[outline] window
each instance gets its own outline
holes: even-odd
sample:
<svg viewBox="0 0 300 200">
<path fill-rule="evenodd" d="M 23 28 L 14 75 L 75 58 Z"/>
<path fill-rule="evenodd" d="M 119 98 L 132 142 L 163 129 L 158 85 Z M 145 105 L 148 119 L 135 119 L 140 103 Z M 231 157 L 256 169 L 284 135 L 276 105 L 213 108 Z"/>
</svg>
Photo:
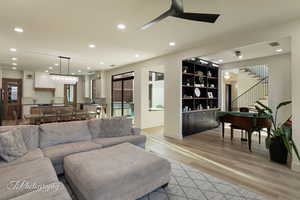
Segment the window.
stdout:
<svg viewBox="0 0 300 200">
<path fill-rule="evenodd" d="M 154 72 L 150 71 L 149 74 L 149 109 L 152 111 L 163 110 L 164 108 L 164 74 L 159 72 Z"/>
</svg>

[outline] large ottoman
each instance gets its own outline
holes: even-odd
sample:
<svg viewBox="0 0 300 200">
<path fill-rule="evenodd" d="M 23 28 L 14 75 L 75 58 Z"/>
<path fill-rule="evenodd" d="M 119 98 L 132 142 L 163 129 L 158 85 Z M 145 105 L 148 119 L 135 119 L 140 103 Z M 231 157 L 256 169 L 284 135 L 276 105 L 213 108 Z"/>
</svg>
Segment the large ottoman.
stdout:
<svg viewBox="0 0 300 200">
<path fill-rule="evenodd" d="M 168 183 L 170 179 L 171 168 L 170 164 L 167 160 L 157 156 L 131 144 L 127 143 L 124 143 L 119 145 L 103 149 L 80 153 L 68 156 L 64 158 L 64 166 L 66 179 L 77 196 L 79 200 L 134 200 L 139 198 Z"/>
</svg>

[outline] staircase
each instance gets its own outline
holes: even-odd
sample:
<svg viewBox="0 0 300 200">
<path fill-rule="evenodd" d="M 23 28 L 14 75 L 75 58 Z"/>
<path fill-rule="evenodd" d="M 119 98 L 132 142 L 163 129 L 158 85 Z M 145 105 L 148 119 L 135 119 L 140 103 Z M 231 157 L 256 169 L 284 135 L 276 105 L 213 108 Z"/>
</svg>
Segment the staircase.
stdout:
<svg viewBox="0 0 300 200">
<path fill-rule="evenodd" d="M 252 86 L 245 90 L 245 91 L 232 101 L 232 107 L 234 111 L 238 111 L 240 107 L 246 107 L 250 109 L 251 110 L 255 110 L 255 106 L 257 101 L 259 101 L 265 105 L 268 105 L 268 84 L 269 78 L 268 67 L 265 65 L 260 65 L 256 66 L 246 67 L 240 69 L 240 75 L 246 83 L 250 84 Z"/>
</svg>

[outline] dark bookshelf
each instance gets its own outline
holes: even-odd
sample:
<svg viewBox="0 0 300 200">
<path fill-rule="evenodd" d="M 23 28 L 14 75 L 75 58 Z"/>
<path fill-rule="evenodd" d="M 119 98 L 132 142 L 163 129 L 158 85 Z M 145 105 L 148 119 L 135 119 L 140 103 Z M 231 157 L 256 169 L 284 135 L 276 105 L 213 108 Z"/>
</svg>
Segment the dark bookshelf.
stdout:
<svg viewBox="0 0 300 200">
<path fill-rule="evenodd" d="M 217 64 L 209 61 L 198 59 L 194 59 L 192 60 L 184 60 L 182 63 L 182 102 L 183 124 L 183 136 L 189 135 L 213 128 L 219 125 L 216 120 L 216 113 L 219 109 L 219 69 Z M 199 88 L 201 94 L 200 97 L 196 96 L 195 91 L 196 88 Z M 208 95 L 211 93 L 212 97 Z"/>
</svg>

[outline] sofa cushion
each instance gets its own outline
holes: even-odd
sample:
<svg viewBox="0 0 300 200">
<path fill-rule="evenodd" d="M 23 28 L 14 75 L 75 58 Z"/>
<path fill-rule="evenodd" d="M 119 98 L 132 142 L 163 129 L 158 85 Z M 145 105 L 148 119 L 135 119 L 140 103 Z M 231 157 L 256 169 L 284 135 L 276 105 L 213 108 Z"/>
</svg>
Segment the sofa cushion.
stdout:
<svg viewBox="0 0 300 200">
<path fill-rule="evenodd" d="M 38 148 L 39 148 L 39 126 L 33 125 L 19 125 L 17 126 L 0 126 L 0 132 L 2 132 L 16 128 L 18 128 L 20 129 L 23 136 L 24 141 L 28 150 L 32 150 Z"/>
<path fill-rule="evenodd" d="M 34 191 L 12 199 L 10 200 L 72 200 L 64 185 L 62 183 L 58 182 L 56 182 L 45 186 L 42 190 L 38 191 Z"/>
<path fill-rule="evenodd" d="M 89 129 L 92 136 L 92 138 L 101 138 L 116 137 L 132 135 L 133 134 L 132 129 L 132 121 L 131 119 L 118 117 L 118 118 L 97 119 L 89 120 L 88 123 Z"/>
<path fill-rule="evenodd" d="M 57 145 L 49 147 L 42 149 L 43 152 L 45 157 L 47 157 L 52 161 L 53 165 L 62 167 L 64 157 L 76 153 L 88 151 L 96 149 L 102 148 L 102 146 L 101 144 L 97 144 L 93 142 L 89 141 L 85 141 L 83 142 L 69 143 Z"/>
<path fill-rule="evenodd" d="M 12 129 L 5 132 L 0 133 L 0 157 L 4 160 L 8 162 L 14 161 L 15 160 L 21 157 L 27 153 L 28 151 L 24 142 L 22 134 L 20 130 L 21 129 L 16 128 L 14 129 Z"/>
<path fill-rule="evenodd" d="M 88 124 L 89 130 L 93 139 L 96 138 L 98 138 L 100 136 L 101 132 L 101 125 L 102 119 L 92 119 L 88 121 Z"/>
<path fill-rule="evenodd" d="M 0 172 L 1 176 L 0 181 L 0 200 L 5 200 L 13 198 L 38 189 L 32 185 L 43 185 L 43 184 L 47 185 L 58 181 L 55 171 L 49 159 L 44 158 L 32 161 L 0 168 Z M 26 186 L 29 185 L 29 187 Z"/>
<path fill-rule="evenodd" d="M 132 125 L 132 121 L 131 119 L 117 118 L 114 118 L 110 119 L 103 119 L 101 123 L 101 131 L 99 137 L 103 138 L 112 137 L 116 137 L 132 135 L 131 130 Z"/>
<path fill-rule="evenodd" d="M 136 136 L 125 136 L 121 137 L 105 138 L 98 138 L 93 140 L 95 143 L 103 145 L 103 147 L 108 147 L 127 142 L 138 146 L 144 147 L 145 145 L 146 140 L 146 136 L 142 135 L 138 135 Z"/>
<path fill-rule="evenodd" d="M 30 151 L 23 156 L 15 160 L 8 163 L 5 161 L 0 159 L 0 168 L 21 163 L 35 160 L 43 158 L 44 156 L 42 152 L 39 148 L 37 148 L 35 149 L 31 151 Z"/>
<path fill-rule="evenodd" d="M 55 145 L 83 141 L 91 140 L 91 135 L 88 128 L 87 121 L 72 121 L 74 122 L 54 123 L 40 125 L 40 148 L 44 148 Z"/>
</svg>

